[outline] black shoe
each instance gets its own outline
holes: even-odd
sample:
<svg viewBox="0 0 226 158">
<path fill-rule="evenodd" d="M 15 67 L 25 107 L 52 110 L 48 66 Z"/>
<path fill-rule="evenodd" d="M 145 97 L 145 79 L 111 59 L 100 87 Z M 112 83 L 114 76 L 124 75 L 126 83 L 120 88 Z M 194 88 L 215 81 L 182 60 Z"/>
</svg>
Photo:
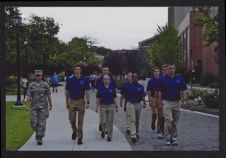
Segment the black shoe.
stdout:
<svg viewBox="0 0 226 158">
<path fill-rule="evenodd" d="M 127 135 L 130 135 L 131 134 L 130 130 L 127 129 L 126 132 Z"/>
<path fill-rule="evenodd" d="M 109 138 L 108 136 L 107 141 L 110 142 L 111 140 L 110 136 Z"/>
<path fill-rule="evenodd" d="M 37 136 L 36 138 L 37 142 L 38 145 L 42 145 L 42 137 Z"/>
<path fill-rule="evenodd" d="M 56 92 L 58 92 L 57 89 Z"/>
<path fill-rule="evenodd" d="M 102 131 L 102 127 L 100 123 L 99 126 L 99 131 Z"/>
<path fill-rule="evenodd" d="M 42 145 L 42 141 L 40 140 L 38 141 L 37 142 L 38 145 Z"/>
<path fill-rule="evenodd" d="M 136 135 L 137 139 L 139 139 L 139 135 Z"/>
<path fill-rule="evenodd" d="M 105 133 L 103 131 L 101 134 L 102 139 L 103 138 L 105 137 Z"/>
<path fill-rule="evenodd" d="M 152 130 L 155 130 L 155 123 L 153 121 L 151 125 Z"/>
<path fill-rule="evenodd" d="M 76 133 L 73 132 L 72 136 L 72 140 L 75 140 L 76 138 Z"/>
<path fill-rule="evenodd" d="M 136 143 L 137 139 L 134 137 L 130 140 L 132 140 L 132 143 Z"/>
<path fill-rule="evenodd" d="M 82 139 L 78 139 L 78 140 L 77 144 L 80 145 L 82 145 L 83 144 Z"/>
</svg>

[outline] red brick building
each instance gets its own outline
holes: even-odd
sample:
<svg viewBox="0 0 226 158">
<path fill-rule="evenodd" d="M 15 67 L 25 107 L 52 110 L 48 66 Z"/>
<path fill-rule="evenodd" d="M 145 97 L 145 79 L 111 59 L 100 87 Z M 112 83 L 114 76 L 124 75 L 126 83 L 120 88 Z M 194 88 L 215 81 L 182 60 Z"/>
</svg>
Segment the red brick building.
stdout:
<svg viewBox="0 0 226 158">
<path fill-rule="evenodd" d="M 208 73 L 209 72 L 217 76 L 219 75 L 218 53 L 218 51 L 216 48 L 217 44 L 215 43 L 211 44 L 210 46 L 206 46 L 204 42 L 201 37 L 204 30 L 204 26 L 196 19 L 200 16 L 200 12 L 194 7 L 169 7 L 168 14 L 168 24 L 176 27 L 181 37 L 181 41 L 183 49 L 184 59 L 184 66 L 187 70 L 191 70 L 197 68 L 201 70 L 202 74 Z M 213 12 L 217 12 L 218 11 L 214 8 Z"/>
</svg>

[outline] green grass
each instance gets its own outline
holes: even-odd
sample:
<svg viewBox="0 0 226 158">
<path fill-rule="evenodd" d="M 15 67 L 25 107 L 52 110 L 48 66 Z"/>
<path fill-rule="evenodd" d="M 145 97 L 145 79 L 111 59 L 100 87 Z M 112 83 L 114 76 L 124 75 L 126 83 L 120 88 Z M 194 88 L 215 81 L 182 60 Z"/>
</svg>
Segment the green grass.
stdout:
<svg viewBox="0 0 226 158">
<path fill-rule="evenodd" d="M 24 108 L 20 109 L 13 108 L 14 102 L 6 102 L 6 150 L 9 151 L 15 151 L 19 149 L 31 136 L 33 132 L 33 131 L 30 126 L 29 113 L 24 110 Z"/>
</svg>

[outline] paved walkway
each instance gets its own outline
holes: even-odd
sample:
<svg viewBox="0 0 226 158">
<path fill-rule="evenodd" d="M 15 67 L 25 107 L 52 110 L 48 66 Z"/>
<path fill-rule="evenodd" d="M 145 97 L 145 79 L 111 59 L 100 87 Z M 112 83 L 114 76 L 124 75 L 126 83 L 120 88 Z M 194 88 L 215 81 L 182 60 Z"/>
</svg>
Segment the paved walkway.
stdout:
<svg viewBox="0 0 226 158">
<path fill-rule="evenodd" d="M 68 113 L 65 107 L 65 99 L 63 93 L 63 87 L 60 88 L 58 93 L 52 93 L 53 101 L 53 110 L 50 112 L 50 116 L 47 121 L 46 137 L 44 138 L 42 146 L 37 146 L 33 135 L 25 145 L 18 150 L 22 151 L 27 150 L 43 150 L 50 151 L 54 150 L 71 151 L 85 150 L 96 151 L 102 151 L 107 150 L 112 151 L 116 150 L 121 151 L 127 151 L 131 150 L 136 151 L 219 151 L 219 116 L 196 112 L 182 109 L 181 112 L 181 117 L 178 125 L 179 145 L 170 147 L 164 146 L 164 140 L 157 139 L 157 133 L 151 130 L 150 123 L 151 123 L 150 108 L 142 109 L 140 121 L 140 138 L 136 144 L 132 144 L 130 138 L 126 135 L 125 128 L 125 113 L 122 108 L 119 107 L 119 112 L 115 113 L 114 122 L 114 129 L 112 142 L 107 142 L 106 139 L 102 139 L 98 130 L 99 119 L 98 115 L 95 111 L 95 91 L 91 91 L 91 103 L 90 108 L 86 110 L 84 122 L 84 145 L 78 146 L 76 142 L 71 140 L 71 130 L 68 118 Z M 6 100 L 16 101 L 16 96 L 7 96 Z M 147 81 L 140 81 L 146 88 Z"/>
<path fill-rule="evenodd" d="M 49 112 L 51 113 L 47 121 L 46 135 L 43 140 L 43 145 L 39 147 L 36 143 L 35 138 L 35 134 L 28 140 L 26 144 L 19 149 L 21 151 L 78 151 L 82 151 L 86 150 L 93 151 L 115 151 L 113 150 L 122 151 L 128 151 L 132 150 L 124 135 L 121 132 L 116 126 L 114 126 L 113 137 L 111 142 L 107 142 L 106 137 L 103 139 L 101 138 L 100 133 L 97 128 L 99 123 L 99 117 L 97 113 L 89 109 L 86 110 L 84 121 L 84 134 L 83 145 L 77 145 L 77 141 L 71 140 L 71 136 L 72 132 L 70 124 L 68 118 L 68 111 L 65 107 L 65 100 L 63 92 L 63 86 L 60 86 L 58 92 L 59 93 L 52 93 L 53 103 L 53 110 Z"/>
</svg>

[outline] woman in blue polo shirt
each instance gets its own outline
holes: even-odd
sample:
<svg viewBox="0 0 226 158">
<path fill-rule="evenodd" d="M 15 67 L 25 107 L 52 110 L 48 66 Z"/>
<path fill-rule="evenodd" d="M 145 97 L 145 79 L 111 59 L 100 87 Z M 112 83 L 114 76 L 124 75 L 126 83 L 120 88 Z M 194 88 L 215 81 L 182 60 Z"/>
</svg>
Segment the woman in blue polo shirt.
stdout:
<svg viewBox="0 0 226 158">
<path fill-rule="evenodd" d="M 104 132 L 107 131 L 107 141 L 111 141 L 113 133 L 114 108 L 115 108 L 117 113 L 118 109 L 116 101 L 116 92 L 115 87 L 110 84 L 110 76 L 108 75 L 104 75 L 103 78 L 104 86 L 99 87 L 97 93 L 96 97 L 97 99 L 96 108 L 96 112 L 98 112 L 100 106 L 100 119 L 102 130 L 101 137 L 104 138 L 106 133 Z"/>
<path fill-rule="evenodd" d="M 147 107 L 146 106 L 145 98 L 146 94 L 145 95 L 144 87 L 140 84 L 138 82 L 138 77 L 136 73 L 133 73 L 132 79 L 133 77 L 133 82 L 132 84 L 128 84 L 124 90 L 125 95 L 127 100 L 127 105 L 128 119 L 128 123 L 131 130 L 131 139 L 133 143 L 135 143 L 139 137 L 138 132 L 139 134 L 139 124 L 140 114 L 142 107 L 141 102 L 143 99 L 143 108 Z"/>
</svg>

